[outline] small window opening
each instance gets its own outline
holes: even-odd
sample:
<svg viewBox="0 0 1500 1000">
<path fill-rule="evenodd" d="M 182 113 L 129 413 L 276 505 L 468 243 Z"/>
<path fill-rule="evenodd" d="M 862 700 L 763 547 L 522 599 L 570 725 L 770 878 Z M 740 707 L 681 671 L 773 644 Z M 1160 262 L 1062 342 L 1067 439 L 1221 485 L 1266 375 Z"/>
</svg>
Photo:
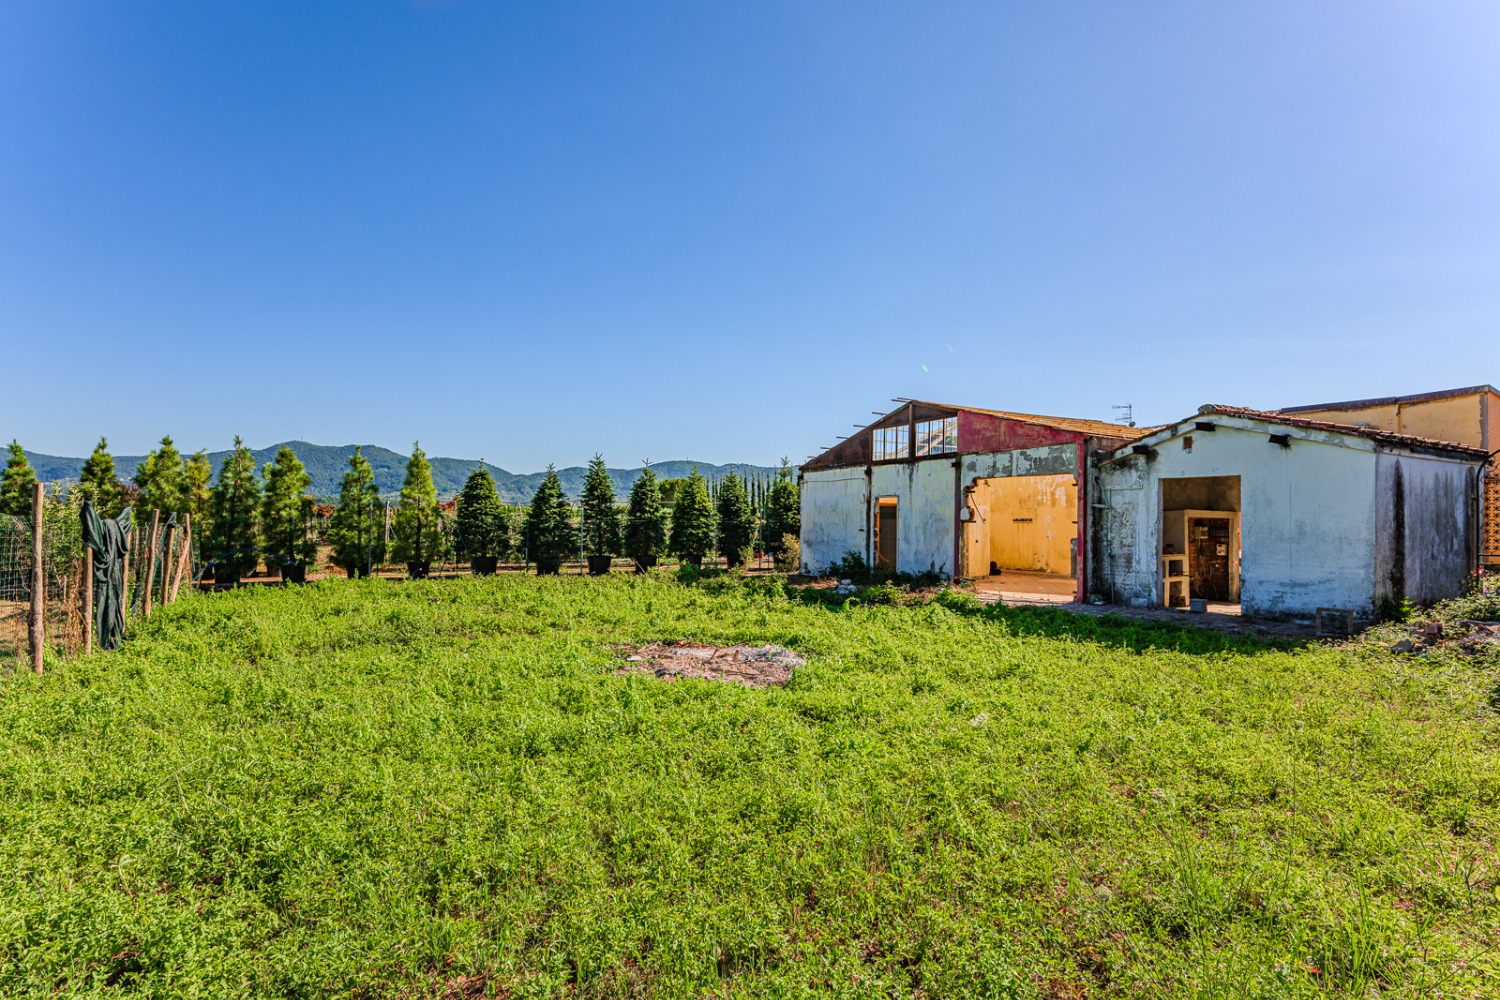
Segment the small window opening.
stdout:
<svg viewBox="0 0 1500 1000">
<path fill-rule="evenodd" d="M 1188 435 L 1183 438 L 1182 445 L 1184 451 L 1191 452 L 1193 448 L 1193 436 Z"/>
<path fill-rule="evenodd" d="M 916 452 L 917 456 L 952 453 L 957 451 L 957 417 L 949 417 L 940 419 L 921 421 L 916 424 Z"/>
</svg>

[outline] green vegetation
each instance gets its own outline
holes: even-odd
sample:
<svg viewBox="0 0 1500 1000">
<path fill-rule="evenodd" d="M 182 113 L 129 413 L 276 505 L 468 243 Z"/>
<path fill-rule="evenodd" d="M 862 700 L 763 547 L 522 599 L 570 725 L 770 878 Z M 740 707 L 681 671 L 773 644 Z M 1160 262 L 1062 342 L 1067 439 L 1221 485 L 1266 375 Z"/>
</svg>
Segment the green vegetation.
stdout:
<svg viewBox="0 0 1500 1000">
<path fill-rule="evenodd" d="M 717 533 L 716 515 L 704 478 L 695 468 L 678 491 L 675 503 L 672 508 L 669 551 L 685 562 L 697 566 L 714 549 Z"/>
<path fill-rule="evenodd" d="M 640 567 L 651 567 L 665 551 L 667 536 L 667 514 L 662 501 L 659 481 L 648 460 L 630 491 L 624 530 L 624 553 Z"/>
<path fill-rule="evenodd" d="M 660 577 L 544 578 L 514 576 L 426 582 L 346 581 L 188 597 L 135 624 L 124 649 L 6 678 L 0 703 L 0 989 L 5 996 L 594 996 L 1254 997 L 1485 996 L 1498 980 L 1495 830 L 1500 826 L 1496 657 L 1442 649 L 1402 659 L 1377 646 L 1275 648 L 1219 635 L 1034 609 L 981 608 L 961 594 L 904 604 L 826 606 L 812 593 L 712 576 L 689 588 Z M 676 639 L 785 644 L 809 656 L 785 690 L 618 675 L 613 643 Z"/>
<path fill-rule="evenodd" d="M 743 482 L 736 473 L 731 472 L 720 481 L 716 504 L 718 540 L 717 547 L 730 567 L 742 565 L 749 556 L 755 533 L 755 519 Z"/>
<path fill-rule="evenodd" d="M 526 516 L 525 529 L 529 559 L 536 564 L 538 574 L 557 574 L 564 560 L 577 555 L 579 541 L 578 532 L 555 470 L 549 465 L 547 475 L 537 490 Z"/>
<path fill-rule="evenodd" d="M 263 469 L 264 489 L 261 501 L 261 531 L 264 549 L 293 561 L 303 570 L 311 569 L 316 557 L 316 544 L 309 529 L 310 513 L 306 506 L 311 502 L 304 495 L 310 480 L 301 462 L 289 447 L 282 446 L 273 462 L 267 464 Z M 280 566 L 284 576 L 289 567 Z"/>
<path fill-rule="evenodd" d="M 429 462 L 419 444 L 414 442 L 393 525 L 393 548 L 396 561 L 407 563 L 412 576 L 426 576 L 430 563 L 441 555 L 443 536 L 440 524 L 437 496 Z"/>
<path fill-rule="evenodd" d="M 242 551 L 257 548 L 258 526 L 257 516 L 260 503 L 260 487 L 256 478 L 255 459 L 237 435 L 234 450 L 225 458 L 211 494 L 211 518 L 204 548 L 205 559 L 228 556 L 214 566 L 215 578 L 220 581 L 236 580 L 254 571 L 260 560 L 254 552 Z"/>
<path fill-rule="evenodd" d="M 619 551 L 620 543 L 619 515 L 614 487 L 601 455 L 596 454 L 590 462 L 581 499 L 581 513 L 584 549 L 588 556 L 613 556 Z"/>
<path fill-rule="evenodd" d="M 99 514 L 108 520 L 118 516 L 124 505 L 123 491 L 105 438 L 101 437 L 90 457 L 83 463 L 78 488 L 81 497 L 90 500 Z"/>
<path fill-rule="evenodd" d="M 384 509 L 371 467 L 358 447 L 349 458 L 349 468 L 343 477 L 338 504 L 329 526 L 329 540 L 332 550 L 331 562 L 351 576 L 369 576 L 373 567 L 384 561 L 383 513 Z"/>
<path fill-rule="evenodd" d="M 211 512 L 212 494 L 212 466 L 206 451 L 200 449 L 187 460 L 184 467 L 186 486 L 186 511 L 191 514 L 193 530 L 202 534 L 206 533 Z"/>
<path fill-rule="evenodd" d="M 24 451 L 17 441 L 13 440 L 9 445 L 7 464 L 0 476 L 0 515 L 7 515 L 29 519 L 33 514 L 35 488 L 37 477 Z"/>
</svg>

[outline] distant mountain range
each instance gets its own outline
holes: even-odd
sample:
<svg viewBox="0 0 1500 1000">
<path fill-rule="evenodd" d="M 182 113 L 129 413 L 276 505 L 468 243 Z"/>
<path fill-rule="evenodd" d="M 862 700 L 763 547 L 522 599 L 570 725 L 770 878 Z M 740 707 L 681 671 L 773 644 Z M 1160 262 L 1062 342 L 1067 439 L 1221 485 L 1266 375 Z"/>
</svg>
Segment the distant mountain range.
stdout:
<svg viewBox="0 0 1500 1000">
<path fill-rule="evenodd" d="M 470 471 L 483 464 L 493 477 L 502 500 L 509 505 L 529 503 L 546 472 L 519 474 L 479 461 L 429 456 L 439 497 L 449 499 L 460 491 Z M 299 456 L 312 480 L 309 492 L 320 499 L 335 499 L 355 445 L 331 446 L 294 441 L 285 443 Z M 403 484 L 408 456 L 377 446 L 364 444 L 361 451 L 372 467 L 381 494 L 395 497 Z M 653 470 L 663 478 L 687 477 L 695 464 L 704 476 L 722 476 L 733 470 L 742 476 L 774 473 L 774 468 L 754 465 L 715 465 L 682 460 L 652 463 Z M 26 453 L 40 480 L 46 482 L 77 481 L 84 459 Z M 575 499 L 581 494 L 586 467 L 576 466 L 557 470 L 565 492 Z M 616 491 L 622 496 L 641 474 L 638 469 L 609 469 Z M 129 481 L 144 456 L 114 456 L 118 477 Z M 252 450 L 258 469 L 271 460 L 282 445 Z M 228 450 L 208 454 L 216 476 Z"/>
</svg>

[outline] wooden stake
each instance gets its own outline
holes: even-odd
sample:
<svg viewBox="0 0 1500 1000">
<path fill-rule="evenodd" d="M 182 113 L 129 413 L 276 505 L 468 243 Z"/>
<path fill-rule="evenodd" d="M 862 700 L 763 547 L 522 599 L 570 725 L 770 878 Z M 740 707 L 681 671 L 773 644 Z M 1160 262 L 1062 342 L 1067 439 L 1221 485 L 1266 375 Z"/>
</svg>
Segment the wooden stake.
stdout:
<svg viewBox="0 0 1500 1000">
<path fill-rule="evenodd" d="M 85 655 L 91 653 L 92 649 L 94 620 L 93 595 L 93 549 L 85 545 L 84 550 L 84 579 L 83 583 L 84 633 Z"/>
<path fill-rule="evenodd" d="M 149 616 L 152 610 L 152 597 L 157 561 L 157 548 L 159 539 L 160 517 L 160 510 L 154 510 L 150 538 L 143 606 L 143 616 Z"/>
<path fill-rule="evenodd" d="M 162 571 L 162 577 L 160 591 L 160 602 L 164 607 L 169 601 L 170 580 L 175 568 L 175 560 L 177 536 L 176 526 L 169 523 L 166 529 L 166 548 Z"/>
<path fill-rule="evenodd" d="M 38 483 L 34 487 L 33 510 L 33 550 L 32 589 L 30 609 L 29 652 L 34 672 L 40 676 L 43 672 L 43 653 L 45 642 L 45 597 L 46 581 L 43 557 L 44 491 L 42 484 Z"/>
<path fill-rule="evenodd" d="M 191 513 L 185 513 L 181 545 L 173 578 L 168 603 L 177 600 L 178 591 L 184 575 L 188 569 L 191 557 Z"/>
</svg>

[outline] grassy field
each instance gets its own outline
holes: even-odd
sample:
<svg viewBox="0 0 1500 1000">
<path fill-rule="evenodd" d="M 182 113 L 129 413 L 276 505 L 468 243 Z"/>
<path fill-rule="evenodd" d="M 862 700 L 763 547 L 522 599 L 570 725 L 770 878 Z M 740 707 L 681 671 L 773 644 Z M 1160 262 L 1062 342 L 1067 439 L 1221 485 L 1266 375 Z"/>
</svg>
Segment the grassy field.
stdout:
<svg viewBox="0 0 1500 1000">
<path fill-rule="evenodd" d="M 1216 635 L 1022 609 L 981 611 L 961 599 L 836 609 L 788 597 L 778 584 L 510 577 L 416 583 L 340 582 L 192 597 L 140 624 L 123 650 L 0 681 L 0 995 L 323 996 L 1354 997 L 1499 995 L 1500 736 L 1495 655 L 1394 656 L 1382 646 L 1274 648 Z M 685 639 L 784 643 L 810 658 L 784 691 L 617 675 L 611 643 Z"/>
</svg>

